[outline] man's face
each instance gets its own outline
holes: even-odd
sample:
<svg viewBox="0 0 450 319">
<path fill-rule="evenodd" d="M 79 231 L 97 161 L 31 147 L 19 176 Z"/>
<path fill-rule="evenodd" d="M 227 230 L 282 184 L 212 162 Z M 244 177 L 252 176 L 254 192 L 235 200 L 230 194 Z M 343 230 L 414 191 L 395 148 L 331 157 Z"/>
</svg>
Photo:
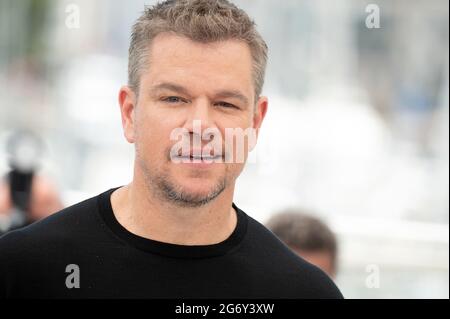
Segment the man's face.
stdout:
<svg viewBox="0 0 450 319">
<path fill-rule="evenodd" d="M 243 169 L 244 161 L 228 163 L 221 161 L 226 152 L 232 151 L 236 153 L 235 139 L 226 139 L 226 129 L 236 129 L 259 128 L 265 115 L 268 101 L 264 98 L 255 101 L 251 51 L 246 43 L 234 40 L 204 44 L 192 41 L 186 38 L 170 34 L 161 34 L 155 38 L 150 49 L 149 68 L 142 72 L 138 99 L 129 91 L 122 89 L 121 96 L 122 114 L 127 140 L 136 145 L 136 170 L 145 178 L 146 184 L 164 198 L 182 205 L 199 206 L 212 200 L 229 187 L 233 187 L 236 179 Z M 182 128 L 189 146 L 181 164 L 171 156 L 171 151 L 179 140 L 170 139 L 172 134 Z M 201 134 L 207 129 L 213 129 L 221 135 L 214 135 L 212 141 L 217 151 L 207 152 L 211 157 L 201 157 L 202 151 L 211 140 L 203 140 Z M 128 118 L 123 105 L 128 102 L 135 104 Z M 245 147 L 243 154 L 246 160 L 250 147 Z M 193 145 L 196 137 L 200 144 Z M 201 129 L 200 135 L 196 129 Z"/>
</svg>

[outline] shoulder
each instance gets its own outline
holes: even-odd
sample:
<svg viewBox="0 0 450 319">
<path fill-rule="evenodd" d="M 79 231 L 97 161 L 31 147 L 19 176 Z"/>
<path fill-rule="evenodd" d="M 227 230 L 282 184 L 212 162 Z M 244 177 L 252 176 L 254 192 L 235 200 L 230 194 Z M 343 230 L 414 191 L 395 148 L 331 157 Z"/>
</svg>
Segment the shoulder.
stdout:
<svg viewBox="0 0 450 319">
<path fill-rule="evenodd" d="M 90 247 L 93 242 L 99 242 L 98 237 L 102 230 L 103 225 L 98 210 L 98 203 L 99 195 L 88 199 L 62 210 L 40 221 L 26 227 L 8 233 L 0 238 L 0 299 L 6 296 L 33 296 L 37 293 L 41 293 L 53 284 L 59 284 L 55 280 L 55 276 L 59 278 L 65 274 L 64 269 L 75 258 L 83 262 L 82 255 L 86 250 L 79 247 Z"/>
<path fill-rule="evenodd" d="M 247 245 L 246 253 L 250 255 L 258 263 L 258 267 L 264 271 L 266 277 L 271 277 L 273 280 L 272 286 L 278 286 L 283 293 L 286 293 L 285 297 L 290 298 L 308 298 L 339 299 L 343 298 L 341 293 L 331 278 L 320 269 L 306 261 L 291 250 L 284 243 L 262 224 L 254 219 L 248 216 Z"/>
</svg>

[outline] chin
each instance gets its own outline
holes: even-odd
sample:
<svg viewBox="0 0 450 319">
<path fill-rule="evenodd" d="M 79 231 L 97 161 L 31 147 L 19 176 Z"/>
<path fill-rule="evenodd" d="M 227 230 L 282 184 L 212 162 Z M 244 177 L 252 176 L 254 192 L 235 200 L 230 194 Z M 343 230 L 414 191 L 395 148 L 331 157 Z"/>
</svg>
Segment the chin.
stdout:
<svg viewBox="0 0 450 319">
<path fill-rule="evenodd" d="M 217 191 L 217 189 L 224 187 L 225 182 L 225 178 L 217 175 L 218 174 L 209 174 L 205 175 L 201 174 L 197 175 L 179 176 L 174 179 L 176 185 L 186 193 L 202 195 L 207 195 L 213 192 Z"/>
<path fill-rule="evenodd" d="M 187 194 L 191 194 L 196 197 L 201 197 L 210 194 L 215 188 L 217 184 L 217 182 L 215 183 L 211 181 L 207 181 L 200 179 L 188 179 L 179 182 L 178 185 L 183 192 Z"/>
</svg>

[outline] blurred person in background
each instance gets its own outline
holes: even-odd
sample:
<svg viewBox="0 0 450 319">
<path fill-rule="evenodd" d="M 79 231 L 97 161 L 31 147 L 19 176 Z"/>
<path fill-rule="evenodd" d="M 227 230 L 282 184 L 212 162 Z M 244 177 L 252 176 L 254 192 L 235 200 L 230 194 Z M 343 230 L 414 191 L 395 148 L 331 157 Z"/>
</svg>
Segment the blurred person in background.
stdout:
<svg viewBox="0 0 450 319">
<path fill-rule="evenodd" d="M 25 131 L 20 131 L 11 135 L 7 145 L 7 151 L 9 155 L 9 161 L 10 171 L 0 181 L 0 235 L 12 230 L 17 229 L 49 216 L 50 214 L 61 210 L 63 206 L 58 194 L 56 188 L 48 178 L 38 175 L 37 171 L 39 167 L 39 158 L 42 151 L 42 144 L 39 138 L 31 132 Z"/>
<path fill-rule="evenodd" d="M 337 241 L 335 235 L 325 223 L 311 214 L 306 214 L 300 211 L 294 210 L 288 210 L 272 216 L 266 224 L 267 227 L 290 248 L 303 258 L 321 269 L 328 274 L 331 278 L 335 279 L 337 271 Z"/>
</svg>

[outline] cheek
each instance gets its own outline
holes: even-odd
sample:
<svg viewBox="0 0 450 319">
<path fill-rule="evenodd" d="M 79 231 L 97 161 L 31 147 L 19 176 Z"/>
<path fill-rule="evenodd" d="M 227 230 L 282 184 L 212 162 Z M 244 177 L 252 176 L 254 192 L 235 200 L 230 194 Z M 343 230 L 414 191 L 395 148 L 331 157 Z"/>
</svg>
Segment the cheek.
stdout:
<svg viewBox="0 0 450 319">
<path fill-rule="evenodd" d="M 139 116 L 136 122 L 136 143 L 142 156 L 149 159 L 160 159 L 167 156 L 167 153 L 170 149 L 173 143 L 170 139 L 171 133 L 173 129 L 173 124 L 167 118 L 163 118 L 152 114 L 148 114 L 143 116 Z"/>
<path fill-rule="evenodd" d="M 256 132 L 252 128 L 248 126 L 243 125 L 241 126 L 235 126 L 225 130 L 221 132 L 223 137 L 223 141 L 225 149 L 225 153 L 233 157 L 233 162 L 237 164 L 241 164 L 245 163 L 248 157 L 251 150 L 251 146 L 256 143 Z"/>
<path fill-rule="evenodd" d="M 234 164 L 225 164 L 227 165 L 226 170 L 226 174 L 229 180 L 230 181 L 234 181 L 234 183 L 241 174 L 244 168 L 244 164 L 236 163 L 232 163 Z"/>
</svg>

